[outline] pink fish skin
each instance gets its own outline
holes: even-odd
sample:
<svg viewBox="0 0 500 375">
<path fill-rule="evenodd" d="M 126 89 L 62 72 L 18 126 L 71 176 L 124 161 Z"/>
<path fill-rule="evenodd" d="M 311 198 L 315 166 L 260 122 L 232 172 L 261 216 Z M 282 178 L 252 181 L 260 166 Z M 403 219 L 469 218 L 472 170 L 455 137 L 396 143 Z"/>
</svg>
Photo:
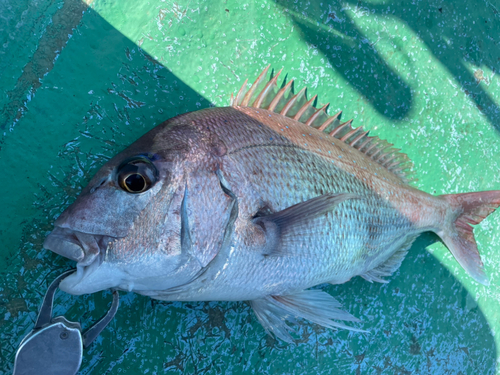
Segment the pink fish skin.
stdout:
<svg viewBox="0 0 500 375">
<path fill-rule="evenodd" d="M 478 282 L 488 285 L 471 226 L 477 224 L 500 205 L 500 191 L 433 196 L 410 186 L 412 165 L 407 156 L 388 143 L 340 120 L 340 113 L 329 117 L 325 107 L 316 109 L 303 90 L 294 96 L 290 82 L 281 89 L 277 84 L 278 74 L 266 82 L 267 67 L 247 91 L 246 83 L 233 99 L 230 107 L 205 109 L 172 118 L 156 127 L 104 165 L 77 199 L 55 222 L 55 229 L 46 239 L 44 247 L 78 262 L 77 272 L 61 282 L 61 289 L 74 294 L 90 293 L 109 288 L 127 290 L 165 300 L 249 300 L 264 328 L 286 341 L 292 341 L 289 324 L 295 316 L 332 328 L 360 329 L 337 321 L 359 321 L 344 310 L 336 300 L 325 292 L 307 289 L 323 283 L 341 284 L 358 275 L 369 281 L 388 282 L 384 278 L 398 269 L 413 241 L 421 232 L 430 231 L 437 233 L 464 269 Z"/>
</svg>

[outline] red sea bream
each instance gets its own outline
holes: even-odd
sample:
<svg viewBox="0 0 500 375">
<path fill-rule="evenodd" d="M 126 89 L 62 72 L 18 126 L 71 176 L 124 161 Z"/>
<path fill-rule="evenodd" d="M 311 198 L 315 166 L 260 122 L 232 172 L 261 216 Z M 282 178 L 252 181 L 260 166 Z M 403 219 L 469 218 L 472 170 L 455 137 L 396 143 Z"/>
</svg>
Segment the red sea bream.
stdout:
<svg viewBox="0 0 500 375">
<path fill-rule="evenodd" d="M 470 224 L 477 224 L 500 205 L 500 191 L 433 196 L 409 186 L 412 164 L 408 158 L 385 141 L 370 135 L 361 128 L 351 128 L 351 121 L 340 123 L 340 113 L 328 117 L 325 106 L 318 109 L 313 106 L 315 97 L 307 101 L 304 89 L 294 96 L 289 82 L 280 89 L 277 84 L 279 73 L 267 82 L 267 67 L 248 90 L 246 82 L 228 107 L 199 110 L 169 119 L 146 134 L 103 166 L 76 200 L 55 222 L 55 229 L 46 239 L 44 247 L 77 262 L 77 272 L 60 283 L 61 289 L 72 294 L 91 293 L 110 288 L 132 291 L 158 299 L 178 301 L 248 300 L 265 329 L 288 341 L 294 318 L 303 318 L 324 326 L 359 330 L 338 321 L 356 321 L 330 294 L 310 287 L 325 283 L 341 284 L 358 275 L 371 282 L 387 282 L 384 278 L 397 270 L 415 238 L 422 232 L 433 231 L 440 237 L 462 267 L 478 282 L 488 284 Z"/>
</svg>

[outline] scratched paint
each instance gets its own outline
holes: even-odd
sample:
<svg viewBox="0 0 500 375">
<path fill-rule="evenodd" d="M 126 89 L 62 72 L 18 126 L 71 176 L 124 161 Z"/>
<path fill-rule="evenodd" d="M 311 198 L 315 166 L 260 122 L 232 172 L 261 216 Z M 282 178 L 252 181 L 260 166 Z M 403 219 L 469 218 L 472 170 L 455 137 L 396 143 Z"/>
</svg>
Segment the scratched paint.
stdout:
<svg viewBox="0 0 500 375">
<path fill-rule="evenodd" d="M 10 373 L 16 346 L 32 325 L 48 282 L 72 264 L 40 248 L 55 218 L 73 200 L 99 166 L 146 131 L 171 116 L 213 105 L 228 105 L 230 94 L 269 63 L 296 79 L 296 89 L 308 85 L 310 94 L 319 94 L 318 104 L 330 102 L 330 114 L 343 109 L 344 115 L 403 149 L 415 163 L 419 189 L 436 194 L 500 188 L 499 166 L 500 136 L 500 85 L 497 73 L 500 67 L 500 8 L 491 1 L 448 2 L 375 0 L 370 2 L 270 1 L 94 1 L 89 8 L 78 0 L 39 0 L 34 2 L 9 0 L 0 3 L 1 126 L 0 156 L 6 183 L 0 184 L 3 214 L 0 218 L 1 253 L 0 258 L 0 373 Z M 500 214 L 494 214 L 477 227 L 476 236 L 492 285 L 484 288 L 469 279 L 434 235 L 421 235 L 388 285 L 372 284 L 357 278 L 344 285 L 323 287 L 343 303 L 347 310 L 363 320 L 367 335 L 306 325 L 299 330 L 299 345 L 291 346 L 267 336 L 245 302 L 172 303 L 155 301 L 133 294 L 122 294 L 122 305 L 113 323 L 85 353 L 81 374 L 124 373 L 173 373 L 402 374 L 498 374 L 500 315 Z M 88 326 L 102 314 L 112 298 L 108 292 L 77 298 L 59 293 L 55 312 Z"/>
</svg>

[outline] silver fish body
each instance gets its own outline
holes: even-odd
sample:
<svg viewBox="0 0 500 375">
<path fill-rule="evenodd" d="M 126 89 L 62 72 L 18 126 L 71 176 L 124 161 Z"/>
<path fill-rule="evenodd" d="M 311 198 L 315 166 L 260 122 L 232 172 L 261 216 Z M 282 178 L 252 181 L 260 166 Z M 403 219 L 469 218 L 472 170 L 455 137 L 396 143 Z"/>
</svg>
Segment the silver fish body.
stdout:
<svg viewBox="0 0 500 375">
<path fill-rule="evenodd" d="M 103 166 L 75 202 L 58 219 L 43 246 L 78 262 L 78 274 L 64 280 L 60 288 L 72 294 L 90 293 L 109 288 L 119 288 L 166 300 L 249 300 L 264 327 L 284 340 L 291 341 L 286 322 L 292 316 L 305 318 L 324 326 L 354 329 L 334 320 L 357 321 L 326 293 L 308 288 L 323 283 L 341 284 L 359 275 L 370 281 L 387 282 L 381 277 L 391 275 L 399 266 L 414 239 L 423 231 L 434 231 L 441 237 L 463 267 L 478 281 L 487 283 L 470 224 L 477 224 L 500 204 L 500 191 L 440 196 L 434 197 L 407 184 L 409 161 L 389 144 L 326 115 L 325 109 L 315 109 L 302 92 L 294 96 L 287 85 L 279 91 L 274 78 L 264 83 L 267 68 L 248 92 L 240 91 L 230 107 L 205 109 L 176 117 L 156 127 Z"/>
</svg>

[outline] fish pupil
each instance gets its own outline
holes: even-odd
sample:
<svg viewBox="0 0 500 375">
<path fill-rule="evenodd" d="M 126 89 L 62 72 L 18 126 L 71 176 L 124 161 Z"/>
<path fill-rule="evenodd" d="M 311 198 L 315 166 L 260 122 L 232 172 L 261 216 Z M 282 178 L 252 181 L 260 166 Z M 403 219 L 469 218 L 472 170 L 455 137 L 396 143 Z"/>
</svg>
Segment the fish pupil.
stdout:
<svg viewBox="0 0 500 375">
<path fill-rule="evenodd" d="M 146 185 L 146 182 L 144 178 L 141 174 L 136 173 L 130 175 L 125 179 L 125 183 L 129 191 L 134 192 L 141 192 L 145 189 Z"/>
</svg>

